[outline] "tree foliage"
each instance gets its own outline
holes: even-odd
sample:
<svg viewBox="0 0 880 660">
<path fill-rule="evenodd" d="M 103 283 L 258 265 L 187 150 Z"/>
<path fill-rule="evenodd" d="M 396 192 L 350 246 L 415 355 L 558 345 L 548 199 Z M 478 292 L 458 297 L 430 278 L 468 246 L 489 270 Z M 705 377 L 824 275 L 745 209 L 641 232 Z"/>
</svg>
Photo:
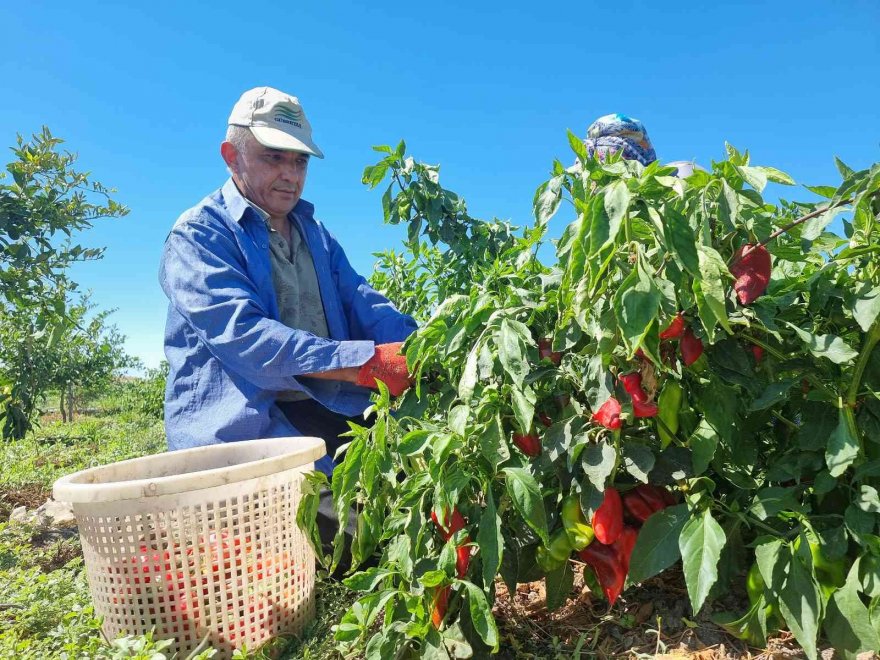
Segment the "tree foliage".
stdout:
<svg viewBox="0 0 880 660">
<path fill-rule="evenodd" d="M 92 386 L 104 382 L 108 374 L 128 363 L 121 349 L 122 338 L 115 329 L 105 324 L 106 311 L 86 320 L 87 298 L 69 306 L 69 294 L 77 288 L 67 274 L 72 263 L 100 258 L 103 249 L 83 247 L 72 236 L 90 228 L 96 219 L 124 216 L 129 210 L 109 197 L 113 191 L 73 168 L 77 155 L 58 150 L 63 141 L 52 136 L 46 127 L 27 143 L 20 135 L 13 150 L 14 158 L 0 175 L 0 415 L 3 438 L 21 438 L 31 426 L 42 398 L 50 388 L 62 390 L 62 410 L 67 396 L 71 407 L 75 388 Z"/>
</svg>

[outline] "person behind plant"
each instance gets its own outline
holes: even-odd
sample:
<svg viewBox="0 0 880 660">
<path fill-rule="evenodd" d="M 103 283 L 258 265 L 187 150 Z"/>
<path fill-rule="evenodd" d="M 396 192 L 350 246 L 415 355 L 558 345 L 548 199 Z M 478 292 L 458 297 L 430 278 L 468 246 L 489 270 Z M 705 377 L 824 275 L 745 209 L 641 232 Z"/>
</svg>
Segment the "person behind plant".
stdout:
<svg viewBox="0 0 880 660">
<path fill-rule="evenodd" d="M 314 217 L 314 205 L 301 198 L 311 157 L 324 158 L 312 137 L 311 127 L 297 98 L 268 86 L 247 90 L 233 107 L 220 153 L 232 176 L 220 187 L 178 218 L 165 242 L 160 265 L 160 283 L 169 300 L 164 342 L 169 371 L 165 400 L 165 425 L 169 450 L 250 439 L 295 436 L 323 437 L 329 451 L 315 466 L 329 476 L 335 465 L 333 458 L 351 419 L 363 423 L 362 416 L 379 379 L 397 396 L 410 385 L 405 358 L 398 353 L 402 343 L 416 328 L 416 323 L 375 290 L 353 268 L 335 237 Z M 321 518 L 334 518 L 327 493 L 323 494 L 319 527 L 331 537 L 336 525 Z"/>
<path fill-rule="evenodd" d="M 627 160 L 637 160 L 643 165 L 647 165 L 656 160 L 656 155 L 655 151 L 644 126 L 639 120 L 622 114 L 611 114 L 600 117 L 588 127 L 587 136 L 584 142 L 589 156 L 595 156 L 604 161 L 608 154 L 620 152 L 622 157 Z"/>
<path fill-rule="evenodd" d="M 607 154 L 620 152 L 624 160 L 636 160 L 646 166 L 657 160 L 656 152 L 644 126 L 640 120 L 621 114 L 609 114 L 596 119 L 588 128 L 587 137 L 584 141 L 589 156 L 597 155 L 603 162 Z M 672 161 L 665 166 L 676 168 L 675 176 L 686 178 L 702 167 L 691 161 Z"/>
</svg>

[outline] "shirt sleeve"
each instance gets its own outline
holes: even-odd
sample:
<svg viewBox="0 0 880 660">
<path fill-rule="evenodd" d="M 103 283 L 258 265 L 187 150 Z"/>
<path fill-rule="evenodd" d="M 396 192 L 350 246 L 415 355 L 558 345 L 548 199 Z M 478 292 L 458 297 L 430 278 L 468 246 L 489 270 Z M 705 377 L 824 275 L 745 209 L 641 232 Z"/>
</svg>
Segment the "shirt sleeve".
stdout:
<svg viewBox="0 0 880 660">
<path fill-rule="evenodd" d="M 244 256 L 230 233 L 198 219 L 190 219 L 176 224 L 166 240 L 160 266 L 160 284 L 174 307 L 192 327 L 196 335 L 219 361 L 259 387 L 277 391 L 303 388 L 294 378 L 299 375 L 360 366 L 374 354 L 374 341 L 337 341 L 316 336 L 307 332 L 290 328 L 272 318 L 245 267 Z"/>
<path fill-rule="evenodd" d="M 346 255 L 333 235 L 324 229 L 328 243 L 330 262 L 352 336 L 371 339 L 378 344 L 403 341 L 418 328 L 414 318 L 402 313 L 384 296 L 371 287 L 363 276 L 357 273 L 350 264 Z"/>
</svg>

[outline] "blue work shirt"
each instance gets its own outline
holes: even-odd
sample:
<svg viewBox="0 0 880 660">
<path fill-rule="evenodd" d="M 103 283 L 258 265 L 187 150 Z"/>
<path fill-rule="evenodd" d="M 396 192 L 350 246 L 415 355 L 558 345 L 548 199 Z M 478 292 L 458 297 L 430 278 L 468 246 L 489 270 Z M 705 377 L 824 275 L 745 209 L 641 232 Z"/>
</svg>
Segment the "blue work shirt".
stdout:
<svg viewBox="0 0 880 660">
<path fill-rule="evenodd" d="M 337 240 L 313 217 L 314 205 L 301 199 L 288 216 L 305 240 L 313 259 L 330 337 L 324 338 L 281 324 L 272 278 L 267 225 L 229 178 L 224 186 L 181 215 L 166 240 L 160 264 L 160 284 L 170 300 L 165 328 L 165 354 L 170 368 L 165 395 L 165 426 L 169 450 L 240 440 L 301 435 L 274 404 L 278 391 L 301 390 L 329 409 L 347 416 L 361 415 L 369 404 L 370 390 L 343 381 L 296 378 L 301 375 L 363 365 L 374 353 L 375 344 L 403 341 L 417 328 L 414 319 L 399 312 L 389 300 L 374 290 L 351 266 Z M 332 472 L 333 460 L 327 455 L 316 464 L 326 474 Z"/>
</svg>

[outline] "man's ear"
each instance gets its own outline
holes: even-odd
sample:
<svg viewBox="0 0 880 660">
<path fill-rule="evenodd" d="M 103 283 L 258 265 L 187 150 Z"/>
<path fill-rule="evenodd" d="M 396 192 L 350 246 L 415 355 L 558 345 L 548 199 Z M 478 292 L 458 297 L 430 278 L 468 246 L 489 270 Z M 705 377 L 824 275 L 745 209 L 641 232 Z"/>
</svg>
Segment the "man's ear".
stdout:
<svg viewBox="0 0 880 660">
<path fill-rule="evenodd" d="M 234 145 L 231 142 L 225 141 L 221 144 L 220 149 L 221 155 L 228 168 L 232 171 L 236 170 L 235 166 L 238 156 L 238 151 Z"/>
</svg>

